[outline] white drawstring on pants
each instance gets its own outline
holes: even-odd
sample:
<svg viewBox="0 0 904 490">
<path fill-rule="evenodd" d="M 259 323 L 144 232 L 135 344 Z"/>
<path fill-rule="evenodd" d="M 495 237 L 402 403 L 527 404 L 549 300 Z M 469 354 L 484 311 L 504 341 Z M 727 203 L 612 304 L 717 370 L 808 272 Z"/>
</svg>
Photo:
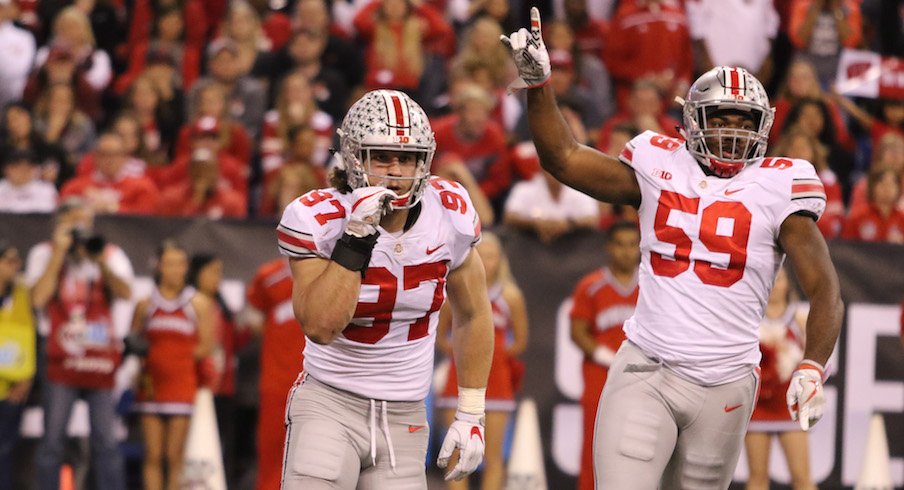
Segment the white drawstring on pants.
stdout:
<svg viewBox="0 0 904 490">
<path fill-rule="evenodd" d="M 380 401 L 381 405 L 381 429 L 386 440 L 388 448 L 391 468 L 394 470 L 396 465 L 396 461 L 388 423 L 387 401 Z M 370 426 L 371 452 L 372 464 L 376 466 L 376 400 L 370 399 Z"/>
</svg>

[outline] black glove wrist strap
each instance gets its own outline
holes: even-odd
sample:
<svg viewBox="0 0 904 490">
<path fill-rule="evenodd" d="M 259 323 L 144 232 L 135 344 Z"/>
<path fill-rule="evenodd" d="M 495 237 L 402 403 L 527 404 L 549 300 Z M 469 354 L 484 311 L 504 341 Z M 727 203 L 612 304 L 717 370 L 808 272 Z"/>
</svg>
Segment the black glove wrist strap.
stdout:
<svg viewBox="0 0 904 490">
<path fill-rule="evenodd" d="M 379 236 L 379 232 L 363 237 L 356 237 L 346 233 L 337 241 L 331 256 L 331 260 L 343 267 L 352 271 L 359 271 L 363 277 L 371 258 L 372 251 L 376 243 Z"/>
</svg>

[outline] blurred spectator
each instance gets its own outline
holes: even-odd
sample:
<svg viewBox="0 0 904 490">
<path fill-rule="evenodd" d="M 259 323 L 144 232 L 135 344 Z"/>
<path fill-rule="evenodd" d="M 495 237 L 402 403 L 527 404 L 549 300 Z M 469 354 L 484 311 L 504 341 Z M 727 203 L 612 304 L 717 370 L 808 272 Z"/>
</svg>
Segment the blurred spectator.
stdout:
<svg viewBox="0 0 904 490">
<path fill-rule="evenodd" d="M 234 0 L 229 3 L 229 7 L 220 32 L 221 39 L 228 39 L 236 46 L 235 72 L 257 76 L 264 73 L 266 65 L 269 61 L 269 53 L 273 50 L 273 45 L 264 31 L 260 17 L 251 4 L 244 0 Z"/>
<path fill-rule="evenodd" d="M 470 172 L 487 198 L 494 204 L 494 208 L 500 208 L 511 181 L 511 175 L 504 132 L 498 123 L 490 119 L 490 112 L 496 103 L 484 89 L 473 84 L 458 91 L 453 102 L 455 113 L 438 120 L 433 124 L 437 145 L 433 168 L 433 173 L 441 173 L 444 166 L 453 163 L 463 164 Z"/>
<path fill-rule="evenodd" d="M 838 103 L 861 127 L 869 132 L 873 147 L 877 146 L 885 134 L 892 133 L 904 137 L 904 100 L 890 99 L 879 100 L 881 117 L 874 116 L 846 97 L 839 96 L 834 98 Z"/>
<path fill-rule="evenodd" d="M 602 230 L 607 230 L 615 223 L 619 221 L 627 221 L 637 223 L 639 219 L 637 208 L 626 205 L 615 205 L 601 201 L 598 202 L 599 210 L 599 228 Z M 625 147 L 627 143 L 641 132 L 638 128 L 629 123 L 625 124 L 619 124 L 612 127 L 608 137 L 609 142 L 606 148 L 600 150 L 611 156 L 617 157 Z"/>
<path fill-rule="evenodd" d="M 70 176 L 74 167 L 93 146 L 95 137 L 95 127 L 90 118 L 76 107 L 75 93 L 69 85 L 60 83 L 49 86 L 38 100 L 34 110 L 34 127 L 47 143 L 59 145 L 65 153 L 67 169 L 60 172 Z"/>
<path fill-rule="evenodd" d="M 302 368 L 304 356 L 305 336 L 294 316 L 292 304 L 292 274 L 287 260 L 281 257 L 261 265 L 246 290 L 246 308 L 242 315 L 246 324 L 262 335 L 259 382 L 259 412 L 257 430 L 257 490 L 268 490 L 280 487 L 286 428 L 284 421 L 286 399 L 293 384 Z"/>
<path fill-rule="evenodd" d="M 330 15 L 326 0 L 298 0 L 292 22 L 297 32 L 305 31 L 309 32 L 326 33 L 326 40 L 321 57 L 321 63 L 332 71 L 338 72 L 342 76 L 344 85 L 353 91 L 363 83 L 366 68 L 359 50 L 346 37 L 349 31 L 344 31 L 331 21 Z M 336 1 L 332 4 L 338 8 L 342 2 Z M 351 27 L 351 17 L 348 25 Z"/>
<path fill-rule="evenodd" d="M 154 64 L 165 64 L 173 68 L 173 82 L 182 89 L 187 90 L 200 75 L 201 47 L 194 43 L 186 42 L 186 28 L 183 13 L 177 4 L 166 5 L 161 3 L 160 7 L 153 20 L 153 28 L 148 39 L 138 40 L 129 50 L 127 71 L 117 77 L 113 90 L 120 94 L 125 93 L 131 86 L 134 80 L 142 74 L 147 66 Z"/>
<path fill-rule="evenodd" d="M 449 0 L 447 10 L 452 21 L 459 25 L 466 25 L 479 19 L 485 17 L 491 18 L 502 27 L 503 31 L 507 33 L 517 30 L 519 26 L 515 23 L 509 0 Z"/>
<path fill-rule="evenodd" d="M 830 97 L 823 91 L 814 68 L 810 62 L 803 59 L 797 59 L 790 64 L 784 81 L 779 90 L 775 103 L 775 118 L 770 134 L 770 141 L 777 141 L 780 135 L 786 131 L 787 118 L 791 109 L 800 101 L 806 99 L 816 99 L 822 101 L 828 110 L 834 131 L 833 139 L 843 150 L 850 151 L 854 150 L 854 142 L 848 131 L 836 97 Z"/>
<path fill-rule="evenodd" d="M 824 187 L 827 202 L 825 210 L 816 224 L 825 238 L 829 239 L 839 237 L 845 216 L 845 208 L 843 199 L 841 183 L 835 173 L 829 168 L 827 160 L 828 150 L 817 138 L 805 132 L 798 130 L 789 130 L 770 150 L 770 155 L 775 156 L 804 159 L 813 164 L 818 176 Z"/>
<path fill-rule="evenodd" d="M 692 47 L 684 8 L 678 0 L 626 0 L 621 2 L 610 22 L 610 29 L 604 43 L 603 59 L 616 85 L 616 95 L 619 111 L 627 107 L 629 94 L 636 80 L 643 78 L 653 78 L 669 105 L 675 95 L 685 96 L 693 74 Z"/>
<path fill-rule="evenodd" d="M 0 367 L 0 489 L 14 489 L 13 478 L 18 459 L 16 450 L 20 437 L 20 424 L 22 412 L 31 389 L 36 369 L 36 324 L 32 309 L 28 287 L 18 278 L 22 262 L 17 248 L 0 238 L 0 343 L 4 350 L 4 361 Z"/>
<path fill-rule="evenodd" d="M 187 114 L 191 115 L 199 112 L 199 92 L 209 83 L 219 84 L 225 92 L 225 110 L 223 114 L 242 124 L 250 138 L 255 139 L 259 135 L 264 113 L 266 109 L 266 93 L 264 85 L 258 80 L 250 77 L 240 58 L 241 51 L 238 45 L 230 39 L 221 37 L 211 42 L 207 48 L 207 76 L 199 80 L 188 94 Z"/>
<path fill-rule="evenodd" d="M 581 398 L 583 424 L 581 462 L 577 490 L 594 490 L 592 448 L 595 422 L 599 400 L 608 375 L 608 369 L 617 351 L 626 337 L 622 329 L 623 324 L 633 313 L 639 294 L 637 271 L 640 261 L 640 237 L 637 224 L 624 221 L 614 224 L 606 235 L 606 252 L 609 264 L 592 272 L 581 279 L 572 294 L 573 304 L 570 314 L 570 325 L 571 339 L 584 355 L 582 369 L 584 388 Z"/>
<path fill-rule="evenodd" d="M 791 420 L 785 396 L 789 387 L 792 373 L 804 356 L 805 328 L 808 308 L 792 301 L 795 296 L 785 269 L 780 268 L 766 305 L 765 314 L 759 328 L 761 359 L 759 393 L 745 440 L 747 459 L 750 474 L 747 484 L 749 490 L 769 489 L 769 462 L 773 436 L 777 437 L 783 450 L 793 489 L 815 489 L 810 473 L 808 432 L 802 431 L 798 422 Z"/>
<path fill-rule="evenodd" d="M 849 179 L 853 166 L 853 157 L 840 146 L 840 142 L 836 138 L 837 134 L 832 117 L 829 106 L 824 99 L 810 98 L 801 98 L 790 109 L 785 123 L 787 131 L 797 130 L 816 138 L 828 151 L 827 159 L 829 166 L 838 176 L 845 191 L 849 191 Z"/>
<path fill-rule="evenodd" d="M 120 173 L 124 176 L 145 176 L 147 164 L 143 156 L 146 152 L 143 147 L 143 140 L 138 120 L 126 111 L 118 115 L 111 124 L 110 131 L 114 133 L 121 138 L 126 160 Z M 79 163 L 76 170 L 78 176 L 89 175 L 96 171 L 95 156 L 97 152 L 96 150 L 85 155 Z"/>
<path fill-rule="evenodd" d="M 281 212 L 284 206 L 279 205 L 285 202 L 287 198 L 291 200 L 312 190 L 321 188 L 326 182 L 326 175 L 323 167 L 315 164 L 313 158 L 317 136 L 313 129 L 307 126 L 295 126 L 289 130 L 288 139 L 288 147 L 280 158 L 279 165 L 266 170 L 258 211 L 261 216 L 273 215 Z"/>
<path fill-rule="evenodd" d="M 572 55 L 574 73 L 576 74 L 575 84 L 590 97 L 589 105 L 593 109 L 586 111 L 593 114 L 594 121 L 584 121 L 590 131 L 600 126 L 605 119 L 612 115 L 615 110 L 611 78 L 607 70 L 600 60 L 598 53 L 592 54 L 579 49 L 574 31 L 564 22 L 554 20 L 544 26 L 544 36 L 548 47 L 554 51 L 562 50 Z M 561 96 L 566 94 L 557 90 L 557 94 Z"/>
<path fill-rule="evenodd" d="M 60 194 L 63 199 L 73 196 L 81 197 L 96 213 L 123 214 L 152 214 L 156 210 L 159 193 L 153 181 L 144 174 L 143 170 L 136 170 L 141 165 L 132 163 L 133 159 L 127 152 L 122 136 L 114 132 L 103 133 L 98 139 L 96 148 L 93 153 L 94 171 L 75 177 L 63 186 Z"/>
<path fill-rule="evenodd" d="M 486 393 L 486 436 L 487 444 L 481 482 L 481 489 L 501 489 L 505 487 L 506 478 L 504 448 L 509 423 L 516 408 L 516 396 L 521 387 L 524 373 L 524 363 L 518 358 L 528 346 L 528 319 L 526 303 L 522 292 L 511 273 L 507 258 L 499 238 L 490 231 L 481 233 L 481 242 L 475 247 L 480 255 L 486 274 L 486 281 L 493 314 L 494 340 L 492 359 Z M 441 312 L 436 334 L 436 347 L 452 360 L 444 390 L 436 405 L 443 410 L 443 420 L 447 427 L 454 422 L 458 396 L 458 380 L 453 357 L 451 334 L 453 321 L 451 308 L 447 305 Z M 468 490 L 468 478 L 461 481 L 449 481 L 446 488 L 450 490 Z"/>
<path fill-rule="evenodd" d="M 236 473 L 236 430 L 235 423 L 236 407 L 234 402 L 237 361 L 236 351 L 242 347 L 246 340 L 236 329 L 234 314 L 225 302 L 220 291 L 223 277 L 223 260 L 214 255 L 206 253 L 193 254 L 189 263 L 188 283 L 197 290 L 198 294 L 205 296 L 210 304 L 210 311 L 213 348 L 207 357 L 212 363 L 216 373 L 216 383 L 209 387 L 213 390 L 218 429 L 227 481 L 235 481 Z"/>
<path fill-rule="evenodd" d="M 564 0 L 563 7 L 565 16 L 564 20 L 570 28 L 576 41 L 577 49 L 581 54 L 593 57 L 602 62 L 603 42 L 607 35 L 608 25 L 602 20 L 592 18 L 588 12 L 588 0 Z M 544 33 L 544 37 L 548 39 L 549 34 Z"/>
<path fill-rule="evenodd" d="M 904 244 L 904 213 L 895 207 L 902 195 L 902 179 L 901 172 L 887 167 L 877 167 L 870 170 L 867 185 L 868 206 L 861 206 L 851 211 L 844 225 L 841 236 L 846 239 L 870 242 L 883 242 Z"/>
<path fill-rule="evenodd" d="M 199 148 L 194 151 L 188 164 L 188 181 L 175 184 L 165 188 L 161 195 L 159 213 L 163 215 L 176 216 L 205 216 L 210 219 L 218 219 L 223 217 L 244 218 L 247 214 L 247 199 L 240 193 L 221 180 L 221 173 L 217 155 L 207 148 Z"/>
<path fill-rule="evenodd" d="M 791 40 L 800 55 L 812 63 L 822 86 L 827 88 L 836 76 L 837 65 L 842 48 L 855 48 L 859 46 L 863 37 L 863 27 L 859 0 L 792 0 L 790 9 L 789 32 Z"/>
<path fill-rule="evenodd" d="M 716 66 L 735 66 L 742 67 L 754 74 L 761 80 L 768 80 L 771 73 L 771 63 L 770 54 L 773 41 L 778 33 L 779 17 L 772 0 L 690 0 L 685 3 L 686 7 L 689 27 L 695 50 L 696 71 L 701 74 Z"/>
<path fill-rule="evenodd" d="M 131 111 L 139 123 L 141 128 L 142 145 L 146 152 L 146 163 L 152 166 L 158 166 L 168 162 L 171 150 L 174 144 L 178 130 L 182 122 L 182 92 L 170 90 L 171 98 L 165 99 L 163 94 L 150 76 L 142 75 L 133 82 L 124 102 L 124 109 Z"/>
<path fill-rule="evenodd" d="M 0 212 L 21 213 L 49 213 L 55 210 L 58 198 L 57 191 L 53 184 L 40 179 L 39 163 L 35 154 L 29 150 L 16 150 L 5 150 L 3 156 L 3 178 L 0 182 Z"/>
<path fill-rule="evenodd" d="M 462 39 L 462 43 L 452 63 L 453 67 L 452 70 L 463 69 L 470 65 L 479 65 L 487 70 L 489 79 L 484 88 L 501 100 L 501 96 L 505 95 L 505 86 L 517 75 L 506 48 L 498 41 L 502 32 L 501 28 L 495 20 L 489 17 L 481 17 L 474 21 L 469 27 Z M 482 80 L 472 80 L 480 85 Z"/>
<path fill-rule="evenodd" d="M 187 131 L 183 130 L 188 146 L 189 152 L 178 154 L 171 164 L 165 167 L 154 169 L 153 176 L 159 188 L 163 189 L 185 183 L 189 180 L 189 168 L 191 159 L 199 150 L 203 150 L 214 155 L 223 183 L 241 194 L 245 199 L 248 194 L 248 186 L 249 166 L 247 162 L 235 158 L 223 144 L 224 134 L 224 129 L 216 119 L 211 117 L 200 117 Z"/>
<path fill-rule="evenodd" d="M 578 74 L 574 59 L 569 51 L 561 50 L 553 50 L 549 53 L 552 70 L 550 84 L 555 90 L 557 99 L 563 102 L 579 115 L 583 125 L 588 130 L 588 134 L 597 133 L 604 121 L 605 115 L 602 105 L 597 105 L 597 101 L 593 99 L 593 93 L 578 84 Z"/>
<path fill-rule="evenodd" d="M 34 37 L 30 32 L 13 24 L 19 12 L 15 0 L 0 0 L 0 107 L 5 107 L 7 103 L 16 101 L 22 98 L 26 82 L 33 66 L 36 52 L 36 45 Z"/>
<path fill-rule="evenodd" d="M 200 62 L 202 50 L 207 41 L 207 35 L 210 25 L 210 20 L 205 12 L 203 0 L 194 0 L 176 1 L 134 0 L 131 9 L 131 20 L 123 56 L 131 61 L 136 58 L 144 58 L 142 51 L 151 52 L 149 48 L 153 45 L 163 48 L 160 52 L 167 52 L 174 55 L 172 65 L 180 67 L 177 74 L 178 86 L 186 90 L 193 85 L 200 73 Z M 128 88 L 128 84 L 123 82 L 124 86 L 118 87 L 120 91 Z M 181 13 L 179 20 L 174 17 Z M 182 56 L 175 55 L 181 50 Z"/>
<path fill-rule="evenodd" d="M 36 56 L 36 68 L 30 77 L 24 93 L 26 100 L 34 102 L 50 85 L 65 84 L 71 87 L 77 94 L 76 102 L 80 110 L 87 114 L 94 122 L 99 122 L 103 116 L 101 101 L 102 93 L 110 83 L 113 73 L 110 58 L 105 51 L 96 48 L 95 38 L 88 18 L 82 10 L 74 5 L 61 10 L 54 20 L 52 37 L 49 43 L 38 50 Z"/>
<path fill-rule="evenodd" d="M 309 80 L 317 105 L 335 120 L 341 120 L 348 108 L 348 101 L 350 94 L 350 89 L 341 72 L 334 68 L 323 64 L 322 60 L 329 36 L 326 31 L 309 29 L 295 32 L 281 55 L 280 61 L 274 65 L 280 67 L 270 76 L 270 80 L 279 80 L 285 75 L 292 71 L 302 74 Z M 349 63 L 355 60 L 345 61 Z"/>
<path fill-rule="evenodd" d="M 425 73 L 424 70 L 428 63 L 426 45 L 440 41 L 447 42 L 452 41 L 454 47 L 454 33 L 443 17 L 429 6 L 421 3 L 416 5 L 408 0 L 374 0 L 355 15 L 354 24 L 359 40 L 367 45 L 366 63 L 367 67 L 364 83 L 365 89 L 388 88 L 397 89 L 416 94 L 424 76 L 436 76 L 436 73 Z"/>
<path fill-rule="evenodd" d="M 158 247 L 154 271 L 155 287 L 150 296 L 136 303 L 130 335 L 142 337 L 147 345 L 135 410 L 140 413 L 141 429 L 144 441 L 143 473 L 144 489 L 175 489 L 181 487 L 185 446 L 194 402 L 199 383 L 194 364 L 209 355 L 214 348 L 215 338 L 211 300 L 186 283 L 189 264 L 187 252 L 174 242 L 166 241 Z"/>
<path fill-rule="evenodd" d="M 533 232 L 546 244 L 560 237 L 579 229 L 594 229 L 599 221 L 599 209 L 594 199 L 561 183 L 545 170 L 541 171 L 529 181 L 523 181 L 514 185 L 505 203 L 504 223 Z"/>
<path fill-rule="evenodd" d="M 65 152 L 59 145 L 47 143 L 41 134 L 35 129 L 31 113 L 26 105 L 20 102 L 15 102 L 6 106 L 0 126 L 0 142 L 4 151 L 25 150 L 30 150 L 40 164 L 40 178 L 51 183 L 55 183 L 58 187 L 73 174 L 74 170 L 73 166 L 69 164 Z"/>
<path fill-rule="evenodd" d="M 179 131 L 175 152 L 175 157 L 186 155 L 192 151 L 192 139 L 196 134 L 202 120 L 206 121 L 213 119 L 220 143 L 220 147 L 246 167 L 250 165 L 252 149 L 252 144 L 247 131 L 241 124 L 231 119 L 227 113 L 228 93 L 225 87 L 210 80 L 200 80 L 192 90 L 193 106 L 188 114 L 189 120 Z"/>
<path fill-rule="evenodd" d="M 620 126 L 630 126 L 634 128 L 640 133 L 647 130 L 653 131 L 674 138 L 681 138 L 677 128 L 682 125 L 676 120 L 664 113 L 658 85 L 652 79 L 642 79 L 635 82 L 630 93 L 626 110 L 621 111 L 607 120 L 599 132 L 599 136 L 596 142 L 596 147 L 605 152 L 610 150 L 610 139 L 613 128 Z M 617 151 L 611 155 L 616 156 L 622 151 L 620 147 Z"/>
<path fill-rule="evenodd" d="M 871 168 L 889 168 L 902 175 L 902 188 L 904 188 L 904 136 L 894 133 L 889 133 L 884 135 L 873 149 Z M 867 178 L 861 178 L 854 185 L 849 203 L 849 208 L 852 213 L 862 207 L 868 205 L 867 191 Z M 904 195 L 896 205 L 899 210 L 904 211 Z"/>
<path fill-rule="evenodd" d="M 305 76 L 297 72 L 288 74 L 280 83 L 276 99 L 275 108 L 269 111 L 265 115 L 261 141 L 258 149 L 265 177 L 275 171 L 283 164 L 286 154 L 291 148 L 293 140 L 289 135 L 293 128 L 304 126 L 314 131 L 315 140 L 308 158 L 311 164 L 323 168 L 329 158 L 329 149 L 332 143 L 333 118 L 318 108 L 311 85 Z"/>
<path fill-rule="evenodd" d="M 66 432 L 73 405 L 78 398 L 84 399 L 89 405 L 91 464 L 96 482 L 95 488 L 118 490 L 125 489 L 123 463 L 114 431 L 116 401 L 113 396 L 114 375 L 121 356 L 122 342 L 113 324 L 111 310 L 114 299 L 130 299 L 133 276 L 131 263 L 121 248 L 108 242 L 93 230 L 93 214 L 87 204 L 78 199 L 69 199 L 62 203 L 56 213 L 52 240 L 38 244 L 29 253 L 25 274 L 36 310 L 45 312 L 49 325 L 46 343 L 47 380 L 43 380 L 42 402 L 44 414 L 44 435 L 37 453 L 37 479 L 39 488 L 48 490 L 60 488 L 60 473 L 65 450 Z"/>
</svg>

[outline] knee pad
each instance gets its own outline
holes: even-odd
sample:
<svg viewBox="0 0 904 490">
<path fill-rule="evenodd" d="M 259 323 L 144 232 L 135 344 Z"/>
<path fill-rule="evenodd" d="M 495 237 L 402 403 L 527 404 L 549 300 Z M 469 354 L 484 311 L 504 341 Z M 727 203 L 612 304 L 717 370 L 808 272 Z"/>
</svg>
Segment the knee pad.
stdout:
<svg viewBox="0 0 904 490">
<path fill-rule="evenodd" d="M 618 444 L 619 452 L 626 457 L 642 461 L 651 461 L 655 455 L 662 421 L 658 415 L 652 412 L 634 411 L 629 414 L 621 431 Z"/>
</svg>

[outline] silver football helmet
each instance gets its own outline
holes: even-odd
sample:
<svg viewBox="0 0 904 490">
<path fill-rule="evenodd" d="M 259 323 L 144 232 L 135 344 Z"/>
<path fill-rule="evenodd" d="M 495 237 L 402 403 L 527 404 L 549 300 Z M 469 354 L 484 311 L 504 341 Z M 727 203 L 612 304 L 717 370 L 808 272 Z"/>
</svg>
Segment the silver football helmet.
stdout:
<svg viewBox="0 0 904 490">
<path fill-rule="evenodd" d="M 381 89 L 368 92 L 349 109 L 338 132 L 340 139 L 340 166 L 347 172 L 349 186 L 353 189 L 370 186 L 370 151 L 383 150 L 415 152 L 417 156 L 415 176 L 411 177 L 379 177 L 383 179 L 412 180 L 411 190 L 390 203 L 393 209 L 411 208 L 420 200 L 426 187 L 436 146 L 435 138 L 429 121 L 423 109 L 404 92 Z"/>
<path fill-rule="evenodd" d="M 716 175 L 722 177 L 732 177 L 742 170 L 746 165 L 765 155 L 769 133 L 774 120 L 774 109 L 770 107 L 768 97 L 763 86 L 756 78 L 743 68 L 721 66 L 714 68 L 700 76 L 689 89 L 687 99 L 683 101 L 683 120 L 688 149 L 700 163 L 708 168 Z M 714 127 L 709 122 L 710 118 L 727 112 L 746 115 L 753 121 L 753 129 Z"/>
</svg>

